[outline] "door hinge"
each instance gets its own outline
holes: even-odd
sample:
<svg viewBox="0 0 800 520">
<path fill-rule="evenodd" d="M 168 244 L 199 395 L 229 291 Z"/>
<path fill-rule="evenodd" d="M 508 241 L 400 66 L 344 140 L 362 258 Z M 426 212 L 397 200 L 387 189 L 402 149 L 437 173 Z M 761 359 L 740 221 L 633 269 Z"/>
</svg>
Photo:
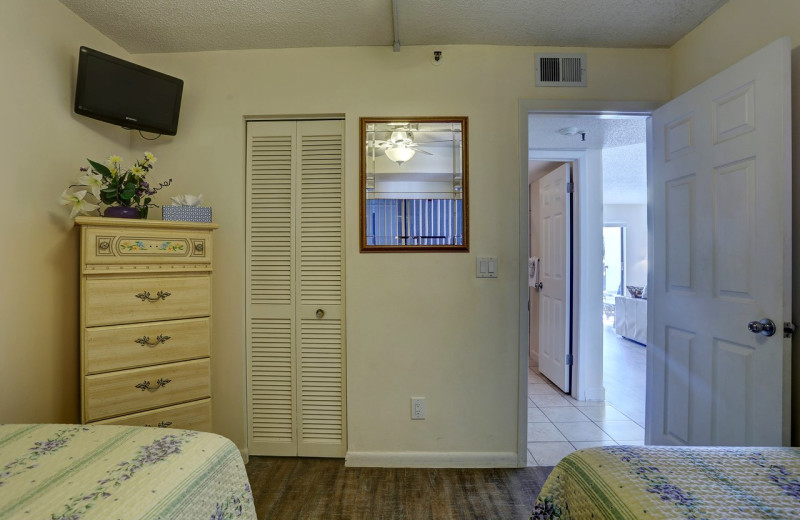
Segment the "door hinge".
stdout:
<svg viewBox="0 0 800 520">
<path fill-rule="evenodd" d="M 572 182 L 568 182 L 566 192 L 569 193 L 573 193 L 574 189 L 574 183 Z"/>
<path fill-rule="evenodd" d="M 566 357 L 565 361 L 566 365 L 572 365 L 573 363 L 573 355 L 571 354 L 567 354 Z"/>
<path fill-rule="evenodd" d="M 792 336 L 796 329 L 796 326 L 791 322 L 784 322 L 783 326 L 784 338 L 792 338 Z"/>
</svg>

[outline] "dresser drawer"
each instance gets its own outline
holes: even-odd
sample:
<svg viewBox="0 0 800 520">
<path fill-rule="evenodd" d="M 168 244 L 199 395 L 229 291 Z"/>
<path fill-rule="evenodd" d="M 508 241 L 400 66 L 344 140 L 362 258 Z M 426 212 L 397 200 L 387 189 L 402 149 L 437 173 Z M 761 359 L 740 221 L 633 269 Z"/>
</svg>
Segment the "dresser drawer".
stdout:
<svg viewBox="0 0 800 520">
<path fill-rule="evenodd" d="M 187 319 L 146 323 L 85 328 L 84 371 L 89 374 L 185 360 L 210 356 L 210 330 L 208 318 Z"/>
<path fill-rule="evenodd" d="M 84 383 L 84 421 L 92 421 L 199 399 L 210 396 L 210 362 L 208 358 L 85 376 Z"/>
<path fill-rule="evenodd" d="M 211 236 L 210 231 L 182 229 L 137 229 L 110 227 L 90 227 L 85 230 L 83 245 L 84 249 L 83 253 L 86 265 L 143 264 L 208 264 L 211 260 Z"/>
<path fill-rule="evenodd" d="M 210 275 L 184 276 L 150 276 L 135 277 L 90 277 L 86 279 L 84 292 L 85 306 L 85 323 L 87 327 L 206 316 L 210 314 Z"/>
<path fill-rule="evenodd" d="M 211 399 L 204 399 L 199 401 L 170 406 L 149 411 L 132 414 L 96 422 L 92 424 L 109 424 L 176 428 L 211 432 Z"/>
</svg>

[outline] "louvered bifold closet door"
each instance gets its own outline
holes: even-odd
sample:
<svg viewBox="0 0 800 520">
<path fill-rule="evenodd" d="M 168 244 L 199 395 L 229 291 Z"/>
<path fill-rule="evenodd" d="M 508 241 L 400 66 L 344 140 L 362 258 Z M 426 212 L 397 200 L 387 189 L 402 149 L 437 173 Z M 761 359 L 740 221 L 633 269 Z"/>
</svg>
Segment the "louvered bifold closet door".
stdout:
<svg viewBox="0 0 800 520">
<path fill-rule="evenodd" d="M 343 164 L 342 160 L 343 121 L 305 121 L 247 122 L 248 268 L 247 273 L 248 325 L 248 388 L 249 452 L 254 455 L 344 456 L 346 447 L 343 300 Z"/>
<path fill-rule="evenodd" d="M 343 457 L 346 450 L 345 423 L 343 332 L 342 324 L 343 312 L 343 163 L 343 121 L 306 121 L 299 124 L 298 130 L 300 179 L 298 198 L 299 205 L 298 244 L 297 254 L 299 258 L 298 289 L 298 330 L 299 342 L 298 357 L 299 441 L 298 452 L 302 456 Z"/>
<path fill-rule="evenodd" d="M 296 122 L 248 122 L 247 127 L 247 284 L 248 367 L 249 453 L 257 455 L 293 456 L 297 454 L 296 417 L 295 338 L 295 301 L 294 297 L 295 271 L 294 237 L 295 217 L 293 204 L 294 194 L 294 172 L 296 168 Z"/>
</svg>

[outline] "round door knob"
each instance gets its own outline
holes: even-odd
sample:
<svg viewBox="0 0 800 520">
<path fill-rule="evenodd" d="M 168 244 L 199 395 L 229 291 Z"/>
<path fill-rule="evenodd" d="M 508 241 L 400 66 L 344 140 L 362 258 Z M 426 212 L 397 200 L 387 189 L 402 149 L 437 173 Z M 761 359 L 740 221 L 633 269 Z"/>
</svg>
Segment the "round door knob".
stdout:
<svg viewBox="0 0 800 520">
<path fill-rule="evenodd" d="M 534 284 L 534 288 L 537 290 L 542 290 L 543 286 L 543 284 L 542 282 L 538 282 Z"/>
<path fill-rule="evenodd" d="M 323 318 L 325 314 L 325 311 L 322 309 L 317 309 L 315 315 L 316 313 L 316 317 L 319 319 Z"/>
<path fill-rule="evenodd" d="M 761 334 L 768 337 L 774 335 L 776 330 L 775 324 L 772 320 L 768 319 L 763 319 L 759 321 L 751 321 L 748 325 L 748 330 L 756 334 Z"/>
</svg>

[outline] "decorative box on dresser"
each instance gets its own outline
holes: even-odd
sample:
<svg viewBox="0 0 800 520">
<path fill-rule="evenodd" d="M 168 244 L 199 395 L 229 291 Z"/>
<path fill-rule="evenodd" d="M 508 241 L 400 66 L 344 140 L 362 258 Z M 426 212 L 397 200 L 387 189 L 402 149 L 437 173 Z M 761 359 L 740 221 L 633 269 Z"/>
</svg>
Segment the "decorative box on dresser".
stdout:
<svg viewBox="0 0 800 520">
<path fill-rule="evenodd" d="M 180 428 L 211 431 L 211 399 L 210 374 L 212 242 L 211 233 L 216 224 L 92 217 L 77 217 L 81 232 L 80 264 L 81 394 L 83 423 L 139 425 Z"/>
</svg>

